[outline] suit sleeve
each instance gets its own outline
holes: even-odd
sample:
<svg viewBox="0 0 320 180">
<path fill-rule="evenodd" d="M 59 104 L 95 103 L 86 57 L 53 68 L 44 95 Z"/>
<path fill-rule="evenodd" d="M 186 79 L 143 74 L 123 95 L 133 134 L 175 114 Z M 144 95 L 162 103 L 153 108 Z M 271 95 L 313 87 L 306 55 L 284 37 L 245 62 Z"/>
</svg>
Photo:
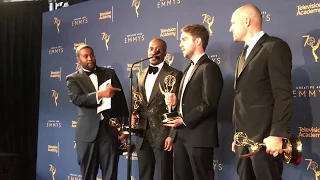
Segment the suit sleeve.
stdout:
<svg viewBox="0 0 320 180">
<path fill-rule="evenodd" d="M 112 78 L 111 82 L 112 86 L 116 87 L 121 89 L 121 91 L 117 91 L 113 97 L 112 98 L 112 109 L 116 112 L 117 116 L 119 119 L 124 125 L 128 125 L 128 119 L 129 115 L 128 108 L 125 96 L 123 91 L 122 86 L 114 70 L 112 70 Z"/>
<path fill-rule="evenodd" d="M 280 40 L 275 42 L 275 43 L 271 49 L 270 55 L 268 61 L 268 68 L 271 85 L 273 97 L 274 97 L 274 107 L 272 119 L 271 129 L 270 136 L 286 137 L 290 136 L 289 135 L 289 130 L 291 118 L 292 109 L 291 108 L 293 96 L 292 91 L 291 73 L 292 65 L 292 58 L 291 51 L 288 45 L 284 41 Z"/>
<path fill-rule="evenodd" d="M 177 75 L 176 73 L 176 82 L 174 86 L 174 92 L 176 96 L 177 98 L 178 96 L 178 94 L 181 80 L 183 75 L 181 71 L 178 71 Z M 175 128 L 171 128 L 169 132 L 169 135 L 167 135 L 173 139 L 171 140 L 174 140 L 176 136 L 177 130 Z"/>
<path fill-rule="evenodd" d="M 74 76 L 75 75 L 68 75 L 66 78 L 67 89 L 68 91 L 69 97 L 72 103 L 79 107 L 92 108 L 96 108 L 100 105 L 98 104 L 97 103 L 96 96 L 96 92 L 85 94 Z"/>
<path fill-rule="evenodd" d="M 216 114 L 218 107 L 220 97 L 223 85 L 223 79 L 222 74 L 218 65 L 217 64 L 212 62 L 207 64 L 205 68 L 204 66 L 203 73 L 203 82 L 201 82 L 202 86 L 202 100 L 201 104 L 192 110 L 185 116 L 184 115 L 183 120 L 187 127 L 191 129 L 198 125 L 198 124 L 202 122 L 202 120 L 208 117 Z"/>
</svg>

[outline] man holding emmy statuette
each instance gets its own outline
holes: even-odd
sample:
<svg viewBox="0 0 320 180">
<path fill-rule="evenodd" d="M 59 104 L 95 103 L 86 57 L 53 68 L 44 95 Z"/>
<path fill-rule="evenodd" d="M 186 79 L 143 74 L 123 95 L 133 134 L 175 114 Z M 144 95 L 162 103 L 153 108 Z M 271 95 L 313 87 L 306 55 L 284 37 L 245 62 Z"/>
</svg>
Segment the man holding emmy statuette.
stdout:
<svg viewBox="0 0 320 180">
<path fill-rule="evenodd" d="M 234 86 L 235 92 L 233 112 L 233 123 L 235 127 L 235 131 L 234 140 L 232 144 L 232 151 L 236 152 L 238 159 L 237 172 L 241 180 L 282 180 L 283 162 L 284 158 L 293 160 L 295 164 L 299 164 L 299 159 L 301 159 L 302 145 L 300 140 L 296 137 L 290 139 L 290 128 L 292 101 L 293 97 L 292 90 L 291 74 L 292 64 L 292 56 L 290 48 L 286 42 L 279 38 L 270 36 L 262 31 L 262 15 L 260 10 L 254 5 L 248 4 L 239 8 L 232 14 L 230 31 L 233 35 L 234 42 L 245 42 L 244 48 L 238 57 L 235 73 L 235 79 Z"/>
<path fill-rule="evenodd" d="M 173 93 L 167 93 L 166 98 L 166 104 L 172 106 L 176 106 L 182 116 L 163 124 L 165 126 L 173 127 L 177 132 L 173 147 L 174 155 L 174 180 L 214 180 L 213 159 L 214 147 L 218 147 L 218 138 L 217 111 L 221 93 L 223 86 L 223 78 L 219 67 L 216 63 L 209 59 L 205 52 L 209 39 L 209 32 L 202 24 L 190 24 L 181 29 L 180 46 L 183 54 L 185 58 L 189 59 L 190 63 L 184 72 L 180 85 L 178 96 Z"/>
<path fill-rule="evenodd" d="M 109 68 L 100 67 L 96 65 L 96 59 L 92 47 L 85 45 L 80 45 L 76 50 L 76 55 L 77 61 L 81 66 L 77 71 L 67 76 L 66 81 L 69 97 L 71 102 L 78 107 L 78 118 L 75 135 L 77 158 L 83 180 L 96 180 L 99 168 L 102 170 L 102 180 L 117 180 L 119 156 L 119 149 L 120 141 L 126 140 L 126 135 L 118 133 L 117 129 L 109 125 L 109 119 L 113 117 L 118 119 L 120 124 L 124 123 L 128 124 L 128 119 L 129 113 L 124 93 L 123 93 L 121 84 L 114 70 Z"/>
<path fill-rule="evenodd" d="M 182 75 L 183 73 L 171 67 L 164 61 L 167 54 L 167 45 L 165 41 L 161 39 L 154 39 L 149 43 L 148 56 L 151 57 L 150 62 L 150 66 L 140 71 L 137 77 L 137 92 L 141 92 L 143 99 L 137 111 L 132 116 L 132 124 L 136 124 L 137 119 L 140 118 L 136 128 L 141 128 L 145 130 L 142 136 L 137 136 L 136 145 L 139 169 L 139 180 L 150 180 L 154 179 L 159 180 L 173 180 L 173 159 L 172 146 L 175 133 L 168 127 L 162 126 L 163 114 L 167 113 L 166 106 L 164 99 L 164 96 L 159 88 L 166 86 L 164 81 L 170 77 L 170 82 L 168 85 L 172 85 L 172 93 L 177 93 Z"/>
</svg>

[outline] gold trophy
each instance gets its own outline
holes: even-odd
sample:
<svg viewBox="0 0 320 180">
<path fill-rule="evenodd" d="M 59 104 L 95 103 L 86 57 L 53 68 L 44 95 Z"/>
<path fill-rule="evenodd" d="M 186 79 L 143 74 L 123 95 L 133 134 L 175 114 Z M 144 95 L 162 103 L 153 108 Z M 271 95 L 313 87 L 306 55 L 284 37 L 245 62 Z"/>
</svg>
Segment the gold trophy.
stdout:
<svg viewBox="0 0 320 180">
<path fill-rule="evenodd" d="M 296 165 L 296 166 L 300 164 L 302 160 L 302 142 L 297 136 L 293 135 L 288 139 L 283 137 L 283 146 L 282 144 L 283 150 L 283 160 L 288 164 L 290 163 Z M 261 148 L 267 146 L 263 143 L 255 142 L 252 140 L 248 139 L 248 136 L 243 132 L 237 132 L 234 136 L 234 140 L 236 144 L 236 146 L 245 146 L 251 149 L 250 153 L 244 155 L 240 155 L 241 158 L 248 158 L 257 153 Z"/>
<path fill-rule="evenodd" d="M 109 121 L 109 125 L 111 125 L 111 126 L 116 128 L 118 132 L 119 135 L 124 134 L 128 134 L 128 132 L 126 131 L 124 131 L 124 124 L 120 124 L 119 120 L 116 118 L 110 118 Z M 125 140 L 123 141 L 121 141 L 121 143 L 119 147 L 118 146 L 119 150 L 120 148 L 121 154 L 125 154 L 123 153 L 127 152 L 127 141 Z"/>
<path fill-rule="evenodd" d="M 174 86 L 176 82 L 176 80 L 175 76 L 171 75 L 167 75 L 164 79 L 164 91 L 162 88 L 159 82 L 159 88 L 162 94 L 165 95 L 167 93 L 171 93 L 173 90 Z M 162 117 L 163 118 L 162 123 L 166 123 L 170 121 L 174 120 L 179 117 L 180 117 L 179 113 L 177 111 L 173 111 L 172 108 L 172 106 L 168 105 L 167 107 L 168 113 L 163 114 Z"/>
<path fill-rule="evenodd" d="M 141 102 L 142 102 L 143 98 L 142 94 L 139 92 L 134 92 L 133 95 L 133 110 L 132 114 L 135 114 L 140 106 Z M 136 128 L 139 122 L 138 123 L 139 119 L 135 124 L 132 124 L 132 128 Z"/>
<path fill-rule="evenodd" d="M 138 109 L 140 106 L 143 99 L 143 97 L 141 93 L 139 92 L 134 92 L 133 95 L 133 110 L 132 114 L 135 114 Z M 133 135 L 137 135 L 138 136 L 142 135 L 143 131 L 143 129 L 139 128 L 137 128 L 137 124 L 139 123 L 139 119 L 136 123 L 131 125 L 131 131 Z M 124 126 L 123 128 L 125 132 L 127 132 L 129 135 L 129 126 Z"/>
</svg>

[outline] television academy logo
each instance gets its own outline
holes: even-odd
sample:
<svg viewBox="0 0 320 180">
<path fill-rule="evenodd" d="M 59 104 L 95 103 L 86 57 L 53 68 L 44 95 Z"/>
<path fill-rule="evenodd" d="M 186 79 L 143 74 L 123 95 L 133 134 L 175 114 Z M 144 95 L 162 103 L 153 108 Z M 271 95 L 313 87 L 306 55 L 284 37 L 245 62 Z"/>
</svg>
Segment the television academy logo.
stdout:
<svg viewBox="0 0 320 180">
<path fill-rule="evenodd" d="M 113 13 L 114 15 L 113 11 L 114 13 L 113 9 L 113 5 L 111 8 L 111 11 L 100 12 L 99 15 L 99 20 L 111 19 L 111 22 L 113 22 Z"/>
</svg>

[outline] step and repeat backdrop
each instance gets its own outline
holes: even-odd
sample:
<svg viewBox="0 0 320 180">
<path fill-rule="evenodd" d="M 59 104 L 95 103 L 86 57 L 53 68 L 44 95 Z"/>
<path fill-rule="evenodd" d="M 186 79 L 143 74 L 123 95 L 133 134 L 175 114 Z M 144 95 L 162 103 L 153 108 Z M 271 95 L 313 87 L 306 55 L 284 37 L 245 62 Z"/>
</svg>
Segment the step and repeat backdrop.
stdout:
<svg viewBox="0 0 320 180">
<path fill-rule="evenodd" d="M 204 24 L 210 32 L 210 40 L 206 51 L 209 57 L 220 66 L 224 79 L 224 87 L 219 108 L 219 123 L 220 147 L 215 150 L 215 157 L 211 167 L 215 169 L 217 180 L 232 180 L 237 179 L 235 160 L 235 156 L 231 151 L 231 145 L 233 134 L 233 129 L 231 121 L 233 101 L 233 80 L 237 57 L 243 47 L 243 43 L 234 43 L 229 29 L 231 16 L 234 10 L 251 1 L 226 0 L 222 1 L 202 0 L 114 0 L 102 1 L 96 0 L 82 3 L 43 14 L 41 85 L 39 117 L 37 180 L 82 180 L 76 157 L 76 144 L 74 140 L 74 132 L 77 125 L 77 107 L 70 102 L 67 92 L 65 77 L 79 68 L 76 60 L 75 49 L 82 44 L 91 45 L 94 49 L 98 65 L 113 68 L 116 72 L 121 82 L 129 103 L 129 71 L 132 63 L 147 57 L 148 44 L 154 38 L 161 38 L 168 43 L 168 54 L 165 60 L 168 64 L 180 70 L 184 70 L 189 62 L 183 56 L 179 47 L 180 29 L 187 24 L 194 23 Z M 303 143 L 303 161 L 299 166 L 285 165 L 283 179 L 294 180 L 317 180 L 320 176 L 320 109 L 320 48 L 320 1 L 304 0 L 281 1 L 273 0 L 257 0 L 254 5 L 262 10 L 264 31 L 271 35 L 280 37 L 288 42 L 293 54 L 293 90 L 294 100 L 293 107 L 292 132 L 299 135 Z M 119 180 L 124 180 L 127 176 L 127 156 L 121 156 L 119 166 Z M 131 179 L 138 179 L 137 154 L 133 152 L 132 174 Z M 148 66 L 147 61 L 133 68 L 133 74 Z M 134 76 L 133 82 L 137 81 Z"/>
</svg>

